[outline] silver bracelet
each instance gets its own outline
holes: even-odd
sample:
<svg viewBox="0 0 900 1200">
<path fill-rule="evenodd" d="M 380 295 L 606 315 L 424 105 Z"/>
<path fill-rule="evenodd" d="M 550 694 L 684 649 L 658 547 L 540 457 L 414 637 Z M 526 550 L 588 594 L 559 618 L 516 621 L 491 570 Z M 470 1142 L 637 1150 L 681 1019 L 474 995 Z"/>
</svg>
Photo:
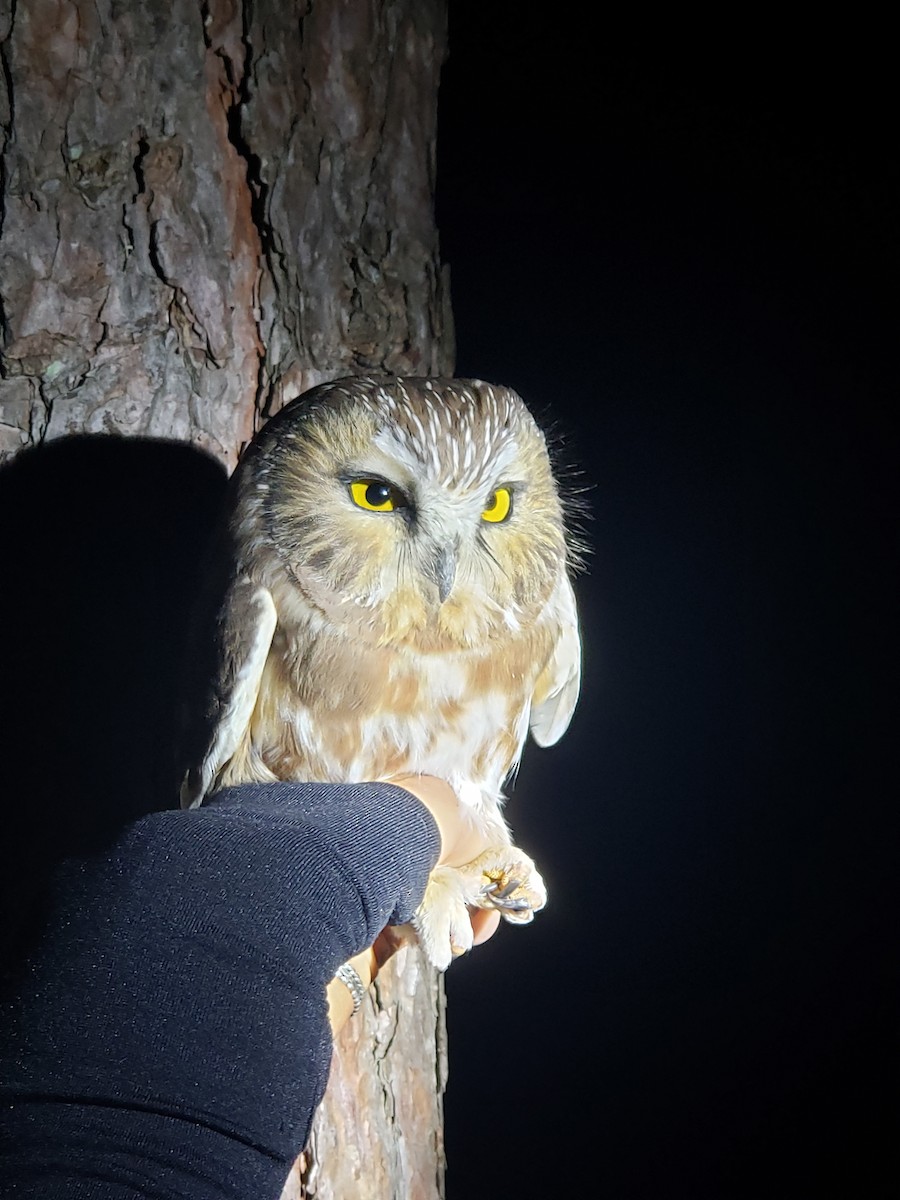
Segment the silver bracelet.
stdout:
<svg viewBox="0 0 900 1200">
<path fill-rule="evenodd" d="M 350 993 L 353 1001 L 353 1016 L 359 1011 L 366 993 L 366 989 L 357 971 L 348 963 L 344 963 L 337 970 L 335 978 L 339 980 L 346 986 Z"/>
</svg>

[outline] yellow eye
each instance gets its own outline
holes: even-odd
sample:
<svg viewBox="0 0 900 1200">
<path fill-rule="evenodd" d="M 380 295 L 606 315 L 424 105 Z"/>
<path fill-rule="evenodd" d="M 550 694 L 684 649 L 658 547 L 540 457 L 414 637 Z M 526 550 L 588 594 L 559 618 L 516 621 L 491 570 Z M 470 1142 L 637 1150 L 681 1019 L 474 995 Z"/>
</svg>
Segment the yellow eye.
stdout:
<svg viewBox="0 0 900 1200">
<path fill-rule="evenodd" d="M 489 522 L 498 523 L 507 519 L 511 511 L 512 497 L 508 488 L 498 488 L 491 496 L 486 507 L 482 513 L 482 519 Z"/>
<path fill-rule="evenodd" d="M 399 491 L 383 480 L 353 480 L 349 485 L 350 495 L 356 505 L 369 511 L 380 512 L 389 512 L 406 505 L 407 501 Z"/>
</svg>

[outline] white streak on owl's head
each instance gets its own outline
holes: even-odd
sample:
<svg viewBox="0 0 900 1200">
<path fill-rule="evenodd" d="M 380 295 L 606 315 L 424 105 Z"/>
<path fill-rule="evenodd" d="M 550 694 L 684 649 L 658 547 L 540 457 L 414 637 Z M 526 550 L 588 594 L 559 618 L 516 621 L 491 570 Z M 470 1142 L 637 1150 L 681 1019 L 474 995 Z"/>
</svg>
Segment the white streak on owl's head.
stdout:
<svg viewBox="0 0 900 1200">
<path fill-rule="evenodd" d="M 306 604 L 346 623 L 349 632 L 388 643 L 405 642 L 427 651 L 474 647 L 534 619 L 546 603 L 567 563 L 561 505 L 542 433 L 515 391 L 473 380 L 358 377 L 322 385 L 296 399 L 268 424 L 240 469 L 244 506 L 257 513 L 252 527 L 239 530 L 247 569 L 278 589 L 287 605 L 293 588 Z"/>
</svg>

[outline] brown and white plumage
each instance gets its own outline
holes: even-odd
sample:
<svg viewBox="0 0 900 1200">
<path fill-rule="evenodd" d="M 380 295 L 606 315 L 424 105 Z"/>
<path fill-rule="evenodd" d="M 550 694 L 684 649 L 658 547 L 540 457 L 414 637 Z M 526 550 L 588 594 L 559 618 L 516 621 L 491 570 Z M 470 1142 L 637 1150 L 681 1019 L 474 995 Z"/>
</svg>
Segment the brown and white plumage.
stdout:
<svg viewBox="0 0 900 1200">
<path fill-rule="evenodd" d="M 526 922 L 545 901 L 544 886 L 531 860 L 512 845 L 501 810 L 503 782 L 517 766 L 529 728 L 539 745 L 552 745 L 565 731 L 578 697 L 580 644 L 561 505 L 543 435 L 519 397 L 510 389 L 467 380 L 359 377 L 322 385 L 300 397 L 271 420 L 247 451 L 232 482 L 227 534 L 233 570 L 219 624 L 219 674 L 207 722 L 204 750 L 184 782 L 182 802 L 196 805 L 216 787 L 257 780 L 364 781 L 421 773 L 445 778 L 497 845 L 468 870 L 436 869 L 415 925 L 431 961 L 442 968 L 472 941 L 465 904 L 497 905 L 511 921 Z"/>
</svg>

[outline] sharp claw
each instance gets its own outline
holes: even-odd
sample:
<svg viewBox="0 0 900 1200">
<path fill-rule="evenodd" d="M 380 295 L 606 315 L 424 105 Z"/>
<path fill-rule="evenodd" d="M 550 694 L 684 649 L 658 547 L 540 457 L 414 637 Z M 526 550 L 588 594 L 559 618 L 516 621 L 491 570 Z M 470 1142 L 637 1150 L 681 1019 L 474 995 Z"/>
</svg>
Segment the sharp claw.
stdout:
<svg viewBox="0 0 900 1200">
<path fill-rule="evenodd" d="M 491 893 L 494 898 L 500 900 L 506 900 L 520 885 L 520 881 L 512 877 L 503 889 L 498 889 L 498 884 L 495 882 L 487 886 L 483 891 Z"/>
<path fill-rule="evenodd" d="M 501 890 L 496 883 L 491 883 L 484 886 L 481 890 L 481 894 L 487 898 L 497 908 L 505 911 L 520 912 L 531 908 L 529 901 L 524 898 L 512 899 L 511 894 L 521 885 L 519 880 L 511 879 Z"/>
</svg>

